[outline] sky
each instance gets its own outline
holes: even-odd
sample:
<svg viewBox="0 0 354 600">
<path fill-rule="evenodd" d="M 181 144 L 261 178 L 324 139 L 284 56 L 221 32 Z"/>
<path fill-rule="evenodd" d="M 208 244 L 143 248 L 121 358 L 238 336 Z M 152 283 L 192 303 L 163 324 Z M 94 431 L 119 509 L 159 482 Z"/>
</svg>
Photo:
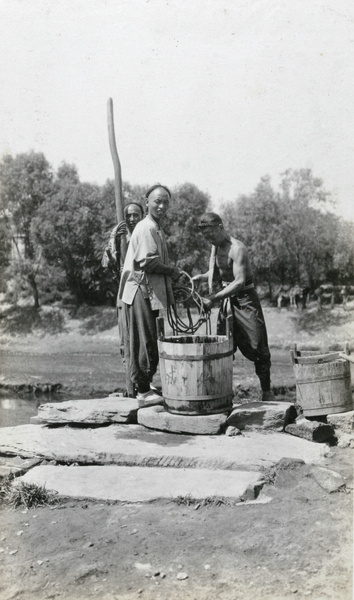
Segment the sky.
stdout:
<svg viewBox="0 0 354 600">
<path fill-rule="evenodd" d="M 33 150 L 42 152 L 56 170 L 62 161 L 77 165 L 81 180 L 101 184 L 114 176 L 107 131 L 107 100 L 113 98 L 116 136 L 124 180 L 134 184 L 149 184 L 159 181 L 171 187 L 189 181 L 210 195 L 214 207 L 253 191 L 262 176 L 270 175 L 274 188 L 278 186 L 280 174 L 287 169 L 311 168 L 337 202 L 339 213 L 354 220 L 354 2 L 348 0 L 90 0 L 0 0 L 0 156 Z"/>
</svg>

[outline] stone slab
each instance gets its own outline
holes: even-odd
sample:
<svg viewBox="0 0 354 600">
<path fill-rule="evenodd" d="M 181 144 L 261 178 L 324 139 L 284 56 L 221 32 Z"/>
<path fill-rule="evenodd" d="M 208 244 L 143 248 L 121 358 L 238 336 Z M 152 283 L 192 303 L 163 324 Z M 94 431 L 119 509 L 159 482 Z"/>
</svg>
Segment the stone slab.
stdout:
<svg viewBox="0 0 354 600">
<path fill-rule="evenodd" d="M 287 402 L 282 402 L 270 401 L 268 402 L 253 402 L 241 405 L 236 407 L 229 416 L 227 420 L 227 425 L 235 427 L 242 431 L 263 430 L 271 430 L 280 431 L 289 423 L 295 421 L 297 414 L 295 406 L 291 403 Z"/>
<path fill-rule="evenodd" d="M 222 469 L 257 470 L 269 467 L 284 457 L 304 459 L 306 463 L 320 463 L 325 456 L 326 447 L 283 433 L 272 432 L 268 433 L 250 432 L 235 437 L 221 436 L 195 436 L 167 433 L 146 429 L 139 425 L 111 425 L 103 428 L 85 429 L 68 427 L 53 428 L 42 425 L 22 425 L 15 427 L 0 428 L 0 454 L 18 455 L 22 457 L 34 457 L 66 463 L 134 465 L 140 466 L 183 467 Z"/>
<path fill-rule="evenodd" d="M 112 423 L 137 423 L 137 418 L 138 404 L 136 399 L 114 396 L 110 396 L 105 398 L 69 401 L 57 403 L 47 403 L 39 406 L 37 418 L 39 422 L 50 424 L 75 424 L 100 425 Z"/>
<path fill-rule="evenodd" d="M 340 474 L 335 471 L 325 468 L 318 466 L 312 466 L 309 472 L 311 476 L 323 489 L 329 493 L 337 492 L 345 487 L 345 482 L 343 478 Z"/>
<path fill-rule="evenodd" d="M 18 456 L 0 456 L 0 479 L 9 475 L 12 473 L 16 475 L 21 475 L 25 473 L 30 469 L 35 466 L 39 464 L 40 459 L 31 458 L 23 459 Z"/>
<path fill-rule="evenodd" d="M 327 422 L 334 427 L 335 435 L 338 440 L 338 447 L 344 448 L 349 447 L 354 448 L 354 411 L 348 411 L 346 412 L 327 415 Z"/>
<path fill-rule="evenodd" d="M 297 418 L 296 422 L 288 425 L 285 427 L 285 431 L 290 434 L 310 441 L 322 443 L 334 437 L 334 430 L 333 426 L 329 424 L 316 421 L 311 421 L 307 419 L 302 415 Z"/>
<path fill-rule="evenodd" d="M 194 499 L 201 500 L 215 496 L 239 500 L 243 498 L 254 499 L 263 483 L 263 479 L 261 473 L 254 471 L 233 471 L 201 469 L 194 469 L 129 467 L 110 465 L 112 466 L 88 466 L 82 467 L 68 466 L 40 466 L 33 469 L 20 479 L 26 482 L 45 486 L 47 490 L 53 490 L 62 496 L 133 502 L 150 501 L 165 498 L 170 499 L 182 496 L 189 496 Z"/>
<path fill-rule="evenodd" d="M 354 410 L 342 413 L 339 413 L 327 415 L 327 422 L 335 427 L 336 435 L 349 434 L 354 434 Z"/>
<path fill-rule="evenodd" d="M 148 428 L 166 432 L 190 434 L 197 435 L 216 435 L 222 433 L 227 419 L 228 413 L 205 415 L 194 415 L 192 416 L 180 414 L 172 414 L 165 410 L 163 406 L 156 405 L 138 411 L 138 423 Z"/>
</svg>

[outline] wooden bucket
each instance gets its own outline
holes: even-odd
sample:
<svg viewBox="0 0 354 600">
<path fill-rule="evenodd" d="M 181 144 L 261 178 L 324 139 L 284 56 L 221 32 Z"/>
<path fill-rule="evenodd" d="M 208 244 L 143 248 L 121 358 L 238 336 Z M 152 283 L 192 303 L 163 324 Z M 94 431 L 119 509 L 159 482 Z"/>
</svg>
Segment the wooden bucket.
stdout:
<svg viewBox="0 0 354 600">
<path fill-rule="evenodd" d="M 157 322 L 158 330 L 158 345 L 163 398 L 166 410 L 174 414 L 195 415 L 202 415 L 226 412 L 232 410 L 233 345 L 232 328 L 228 322 L 226 336 L 207 336 L 185 335 L 164 337 L 163 319 L 159 318 Z"/>
<path fill-rule="evenodd" d="M 340 352 L 332 352 L 324 353 L 308 351 L 297 351 L 296 347 L 291 353 L 296 382 L 296 397 L 303 410 L 304 416 L 318 416 L 349 411 L 354 409 L 354 405 L 351 388 L 351 375 L 349 362 L 339 356 Z M 344 353 L 349 354 L 346 348 Z"/>
</svg>

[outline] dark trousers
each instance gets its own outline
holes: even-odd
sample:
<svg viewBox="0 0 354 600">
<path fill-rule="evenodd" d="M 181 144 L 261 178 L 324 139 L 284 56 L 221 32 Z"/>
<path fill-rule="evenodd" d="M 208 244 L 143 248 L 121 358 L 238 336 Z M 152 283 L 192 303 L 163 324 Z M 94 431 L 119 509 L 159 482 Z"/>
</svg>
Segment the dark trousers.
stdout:
<svg viewBox="0 0 354 600">
<path fill-rule="evenodd" d="M 144 298 L 140 288 L 138 288 L 132 305 L 123 304 L 124 315 L 129 338 L 130 354 L 130 360 L 129 367 L 131 380 L 139 387 L 146 387 L 148 388 L 156 372 L 159 358 L 158 353 L 156 321 L 160 311 L 152 310 L 149 299 Z"/>
<path fill-rule="evenodd" d="M 219 312 L 217 324 L 217 335 L 225 335 L 226 331 L 226 320 L 227 316 L 232 315 L 233 319 L 233 329 L 234 353 L 238 348 L 244 356 L 255 364 L 255 370 L 260 382 L 262 391 L 270 391 L 270 377 L 271 357 L 268 345 L 267 333 L 263 313 L 257 293 L 255 289 L 249 289 L 236 296 L 223 300 Z"/>
</svg>

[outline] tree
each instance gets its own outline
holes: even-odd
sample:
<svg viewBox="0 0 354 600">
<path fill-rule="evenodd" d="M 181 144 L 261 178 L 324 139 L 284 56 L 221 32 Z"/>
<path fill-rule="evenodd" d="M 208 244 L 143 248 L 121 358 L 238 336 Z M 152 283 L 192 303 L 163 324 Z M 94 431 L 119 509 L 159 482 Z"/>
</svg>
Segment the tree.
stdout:
<svg viewBox="0 0 354 600">
<path fill-rule="evenodd" d="M 200 272 L 205 271 L 207 267 L 210 248 L 203 236 L 198 229 L 198 222 L 203 213 L 209 209 L 210 201 L 209 196 L 200 190 L 194 184 L 186 183 L 185 184 L 177 186 L 172 190 L 172 199 L 163 226 L 167 236 L 167 241 L 170 259 L 172 263 L 191 274 L 193 271 Z"/>
<path fill-rule="evenodd" d="M 240 196 L 236 203 L 227 203 L 222 206 L 222 217 L 226 228 L 231 235 L 241 240 L 249 250 L 254 276 L 256 281 L 267 283 L 270 297 L 272 297 L 274 283 L 284 283 L 286 278 L 286 265 L 284 261 L 283 242 L 281 234 L 281 215 L 277 195 L 271 185 L 270 176 L 264 176 L 256 187 L 254 193 L 249 196 Z"/>
<path fill-rule="evenodd" d="M 74 295 L 77 307 L 85 301 L 90 301 L 95 295 L 98 285 L 95 273 L 99 266 L 99 262 L 95 254 L 94 238 L 99 220 L 101 201 L 100 187 L 86 183 L 81 183 L 75 167 L 64 163 L 59 169 L 54 184 L 54 194 L 43 203 L 38 211 L 35 223 L 35 232 L 36 238 L 42 247 L 44 256 L 50 265 L 55 265 L 64 271 L 68 288 Z"/>
<path fill-rule="evenodd" d="M 267 284 L 272 297 L 274 284 L 310 286 L 314 290 L 322 281 L 337 282 L 349 279 L 353 253 L 349 238 L 353 239 L 353 229 L 346 225 L 332 212 L 333 203 L 321 180 L 313 175 L 310 169 L 288 170 L 282 176 L 279 191 L 275 192 L 270 183 L 269 177 L 263 177 L 253 193 L 248 196 L 241 196 L 237 202 L 225 204 L 222 208 L 223 220 L 230 233 L 242 240 L 249 249 L 255 276 L 258 282 Z"/>
<path fill-rule="evenodd" d="M 33 221 L 40 207 L 53 193 L 53 176 L 52 169 L 42 153 L 36 153 L 32 151 L 14 156 L 6 155 L 0 163 L 0 184 L 1 188 L 0 201 L 0 216 L 2 223 L 2 231 L 7 230 L 7 239 L 4 246 L 8 248 L 11 240 L 13 255 L 9 263 L 8 276 L 21 279 L 29 285 L 33 296 L 35 309 L 39 307 L 39 294 L 37 282 L 37 276 L 40 270 L 41 262 L 41 253 L 34 239 L 32 228 Z"/>
<path fill-rule="evenodd" d="M 312 288 L 316 286 L 326 270 L 325 266 L 330 262 L 335 243 L 336 231 L 336 217 L 327 210 L 333 206 L 329 194 L 324 190 L 322 180 L 313 176 L 311 169 L 304 169 L 296 170 L 288 169 L 282 176 L 279 199 L 282 216 L 282 234 L 286 251 L 288 255 L 289 267 L 293 274 L 292 283 L 305 283 Z"/>
<path fill-rule="evenodd" d="M 343 219 L 338 219 L 337 236 L 333 256 L 332 273 L 327 273 L 327 278 L 331 283 L 353 285 L 354 283 L 354 223 L 346 221 Z"/>
</svg>

